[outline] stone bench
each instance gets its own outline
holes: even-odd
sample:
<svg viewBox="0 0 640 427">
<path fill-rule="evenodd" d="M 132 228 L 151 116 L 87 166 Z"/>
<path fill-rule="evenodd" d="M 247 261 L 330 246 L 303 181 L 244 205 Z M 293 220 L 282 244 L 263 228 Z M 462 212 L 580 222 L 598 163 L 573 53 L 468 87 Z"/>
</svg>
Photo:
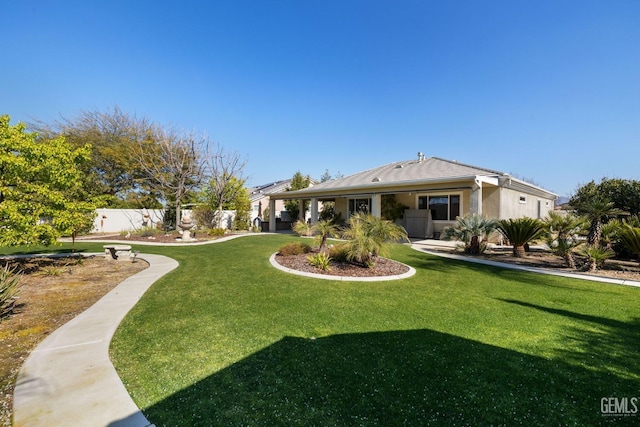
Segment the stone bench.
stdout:
<svg viewBox="0 0 640 427">
<path fill-rule="evenodd" d="M 135 258 L 135 254 L 132 254 L 130 245 L 104 245 L 103 247 L 105 250 L 105 259 L 111 259 L 121 261 L 131 261 Z"/>
</svg>

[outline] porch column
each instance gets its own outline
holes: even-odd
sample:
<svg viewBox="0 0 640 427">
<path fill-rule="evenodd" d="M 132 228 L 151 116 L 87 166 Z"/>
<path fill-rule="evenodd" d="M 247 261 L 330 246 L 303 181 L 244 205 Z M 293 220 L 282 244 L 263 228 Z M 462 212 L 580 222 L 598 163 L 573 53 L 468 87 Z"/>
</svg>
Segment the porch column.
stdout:
<svg viewBox="0 0 640 427">
<path fill-rule="evenodd" d="M 482 215 L 482 187 L 481 183 L 476 183 L 472 188 L 470 196 L 470 214 L 477 214 Z"/>
<path fill-rule="evenodd" d="M 304 200 L 305 199 L 299 199 L 298 202 L 299 212 L 298 219 L 304 222 L 305 220 Z"/>
<path fill-rule="evenodd" d="M 270 198 L 269 201 L 269 232 L 276 232 L 276 214 L 275 199 Z"/>
<path fill-rule="evenodd" d="M 316 198 L 312 198 L 310 202 L 311 225 L 316 224 L 318 221 L 319 214 L 318 211 L 318 199 Z"/>
<path fill-rule="evenodd" d="M 373 194 L 372 196 L 371 215 L 375 217 L 381 217 L 381 195 L 379 194 Z"/>
</svg>

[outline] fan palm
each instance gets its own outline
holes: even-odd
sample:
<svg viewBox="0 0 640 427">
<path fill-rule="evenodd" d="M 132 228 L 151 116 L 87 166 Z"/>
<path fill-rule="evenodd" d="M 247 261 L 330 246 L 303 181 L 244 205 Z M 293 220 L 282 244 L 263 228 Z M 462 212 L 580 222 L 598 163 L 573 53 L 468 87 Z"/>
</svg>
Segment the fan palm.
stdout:
<svg viewBox="0 0 640 427">
<path fill-rule="evenodd" d="M 615 207 L 614 203 L 602 197 L 593 197 L 576 206 L 576 209 L 579 214 L 585 215 L 590 222 L 589 231 L 587 237 L 587 243 L 592 246 L 599 246 L 602 234 L 603 223 L 609 219 L 618 216 L 627 214 L 623 211 Z"/>
<path fill-rule="evenodd" d="M 489 235 L 496 230 L 498 223 L 479 214 L 472 214 L 462 217 L 458 217 L 455 225 L 448 227 L 443 230 L 443 240 L 457 240 L 463 242 L 465 246 L 465 252 L 472 254 L 477 254 L 483 252 L 481 243 L 487 240 Z"/>
<path fill-rule="evenodd" d="M 525 257 L 525 251 L 524 246 L 530 241 L 539 236 L 545 226 L 542 221 L 535 219 L 524 217 L 524 218 L 501 220 L 498 221 L 498 229 L 513 246 L 513 257 Z"/>
<path fill-rule="evenodd" d="M 571 214 L 564 215 L 550 210 L 549 216 L 544 222 L 546 234 L 546 241 L 552 252 L 564 259 L 568 267 L 572 269 L 576 268 L 573 250 L 582 243 L 577 237 L 585 227 L 586 223 L 584 218 Z"/>
</svg>

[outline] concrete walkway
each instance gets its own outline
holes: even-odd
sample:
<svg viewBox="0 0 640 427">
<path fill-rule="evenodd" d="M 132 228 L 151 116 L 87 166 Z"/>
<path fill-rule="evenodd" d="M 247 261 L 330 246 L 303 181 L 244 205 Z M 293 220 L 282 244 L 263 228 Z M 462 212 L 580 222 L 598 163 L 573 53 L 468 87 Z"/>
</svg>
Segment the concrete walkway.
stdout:
<svg viewBox="0 0 640 427">
<path fill-rule="evenodd" d="M 15 427 L 111 426 L 126 427 L 146 427 L 151 425 L 133 402 L 109 359 L 109 345 L 116 328 L 128 312 L 154 282 L 178 266 L 178 262 L 165 256 L 144 254 L 139 256 L 150 264 L 148 268 L 125 280 L 88 309 L 55 331 L 37 346 L 24 363 L 18 376 L 14 394 L 13 414 Z"/>
</svg>

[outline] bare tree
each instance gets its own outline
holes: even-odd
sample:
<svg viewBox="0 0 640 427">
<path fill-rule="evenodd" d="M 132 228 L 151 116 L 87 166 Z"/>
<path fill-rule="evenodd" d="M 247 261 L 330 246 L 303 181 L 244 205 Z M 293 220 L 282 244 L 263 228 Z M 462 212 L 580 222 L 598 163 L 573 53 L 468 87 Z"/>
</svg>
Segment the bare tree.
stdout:
<svg viewBox="0 0 640 427">
<path fill-rule="evenodd" d="M 218 210 L 217 220 L 218 222 L 217 226 L 220 227 L 220 222 L 222 218 L 222 211 L 225 204 L 236 199 L 239 193 L 243 188 L 245 180 L 242 176 L 246 161 L 241 158 L 240 154 L 234 151 L 226 151 L 222 146 L 218 145 L 215 149 L 209 152 L 207 156 L 207 163 L 209 179 L 209 185 L 206 191 L 209 195 L 209 199 Z"/>
<path fill-rule="evenodd" d="M 163 129 L 156 126 L 144 139 L 140 140 L 132 152 L 132 156 L 144 172 L 144 180 L 167 201 L 171 200 L 175 201 L 176 209 L 176 221 L 179 222 L 181 218 L 181 204 L 187 193 L 201 184 L 205 175 L 206 165 L 203 155 L 208 149 L 209 141 L 207 137 L 201 136 L 192 131 L 180 134 L 173 129 Z"/>
</svg>

